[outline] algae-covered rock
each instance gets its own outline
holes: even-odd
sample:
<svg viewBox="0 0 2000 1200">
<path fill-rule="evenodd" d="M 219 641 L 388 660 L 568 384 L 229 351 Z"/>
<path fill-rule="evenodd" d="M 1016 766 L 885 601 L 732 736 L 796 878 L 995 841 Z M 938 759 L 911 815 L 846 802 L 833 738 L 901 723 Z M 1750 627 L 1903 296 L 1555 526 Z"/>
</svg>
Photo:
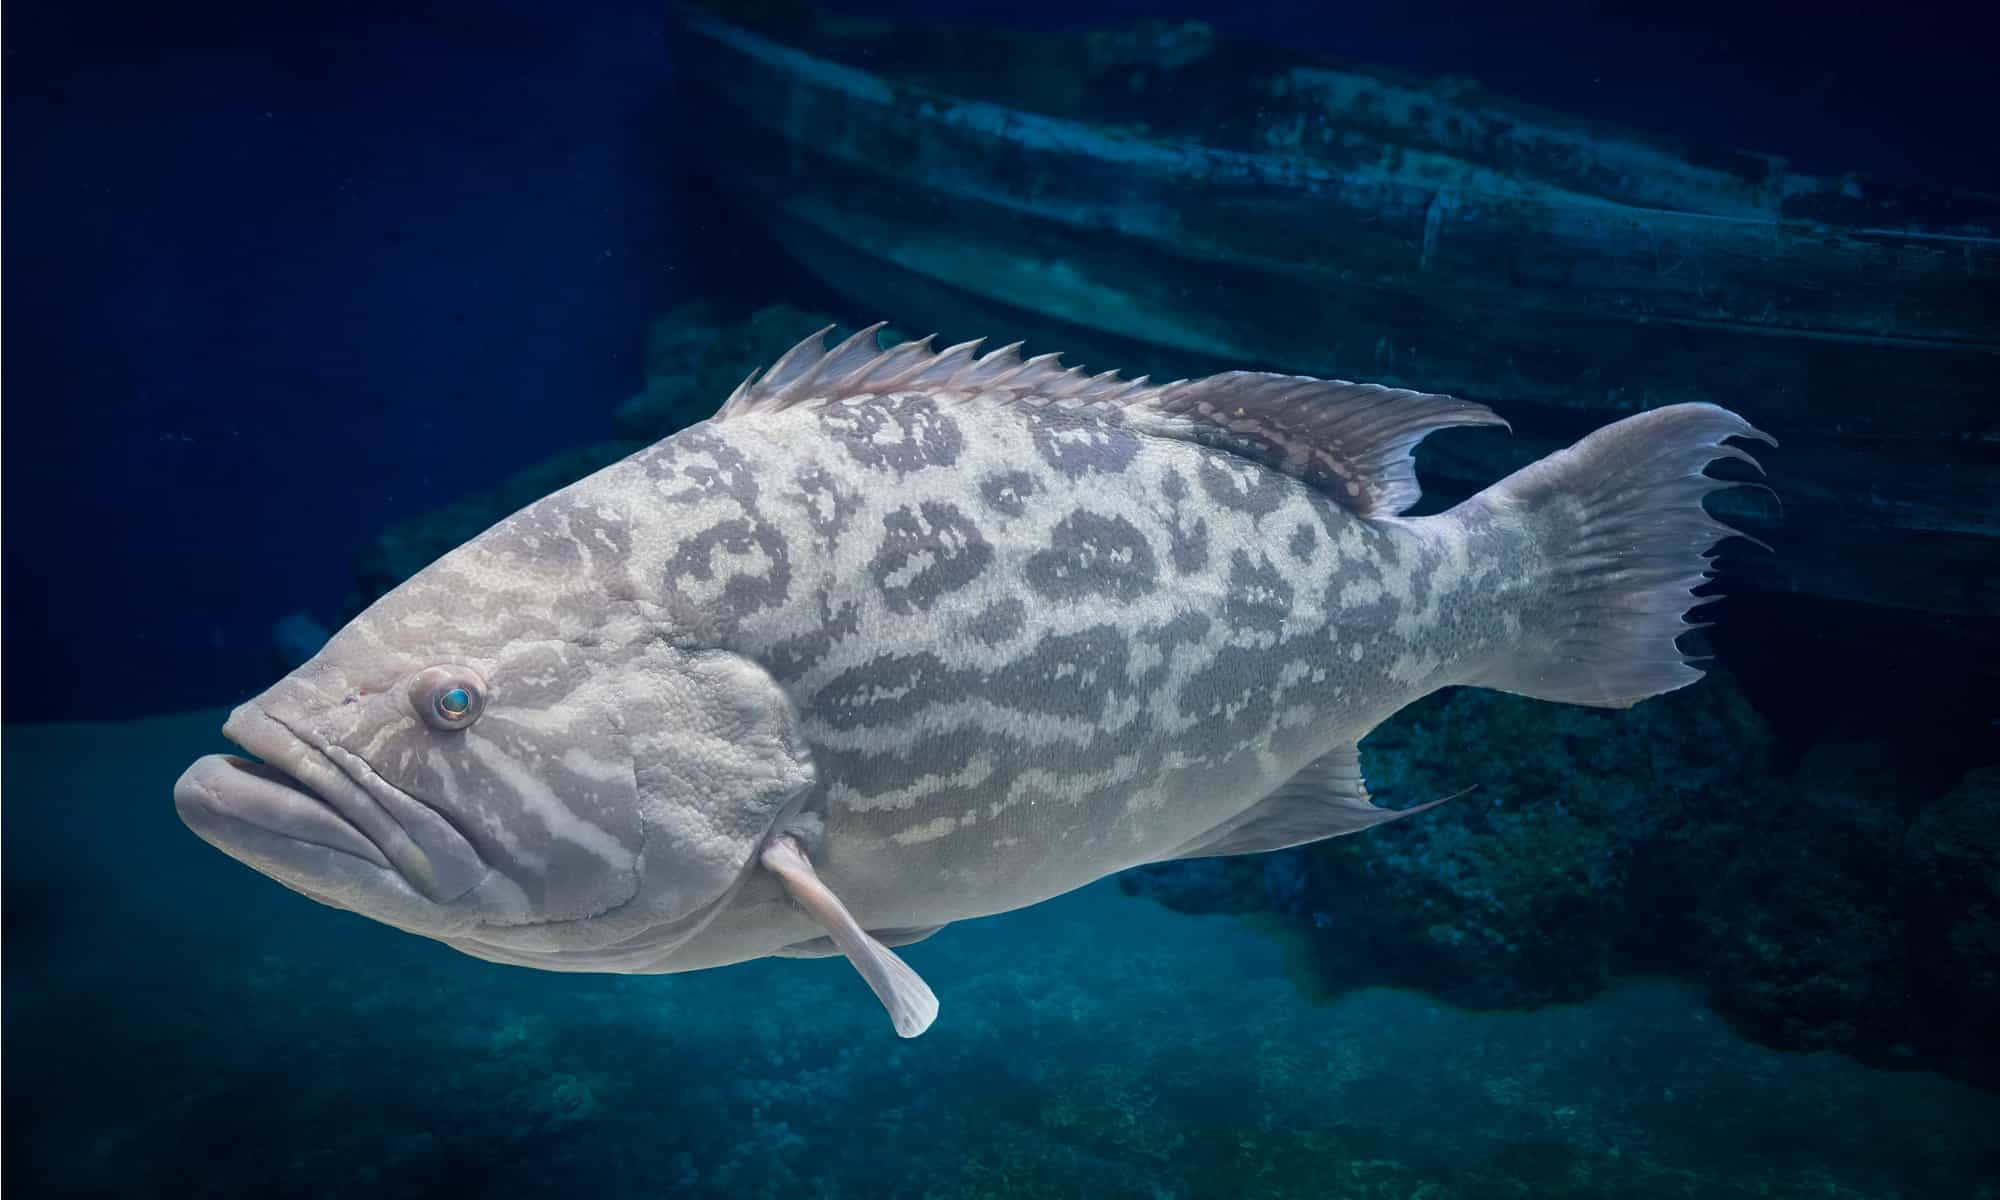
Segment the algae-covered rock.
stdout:
<svg viewBox="0 0 2000 1200">
<path fill-rule="evenodd" d="M 1940 798 L 1882 742 L 1814 746 L 1791 771 L 1775 768 L 1769 731 L 1726 673 L 1620 713 L 1465 690 L 1434 695 L 1393 718 L 1362 743 L 1364 770 L 1379 801 L 1398 807 L 1476 786 L 1478 790 L 1405 822 L 1279 854 L 1159 865 L 1128 874 L 1122 887 L 1183 911 L 1251 914 L 1293 944 L 1302 986 L 1323 995 L 1375 984 L 1409 985 L 1470 1007 L 1525 1007 L 1592 996 L 1619 974 L 1669 973 L 1703 984 L 1712 1007 L 1758 1041 L 1791 1049 L 1837 1049 L 1871 1063 L 1932 1069 L 1989 1086 L 2000 1084 L 2000 1042 L 1991 1036 L 1992 1013 L 2000 1011 L 2000 769 L 1978 769 Z"/>
<path fill-rule="evenodd" d="M 2000 1044 L 1992 1029 L 1993 1014 L 2000 1013 L 2000 767 L 1985 767 L 1969 772 L 1949 794 L 1926 806 L 1912 825 L 1907 841 L 1909 874 L 1921 883 L 1932 898 L 1936 921 L 1927 925 L 1919 951 L 1963 966 L 1954 976 L 1970 1010 L 1982 1015 L 1979 1039 L 1989 1054 Z"/>
<path fill-rule="evenodd" d="M 1717 1009 L 1766 1042 L 1795 1049 L 1834 1048 L 1869 1054 L 1864 1044 L 1891 1027 L 1909 982 L 1903 938 L 1914 881 L 1899 880 L 1898 850 L 1914 799 L 1881 747 L 1867 742 L 1814 746 L 1788 780 L 1751 800 L 1729 834 L 1738 850 L 1718 864 L 1698 914 L 1701 970 Z"/>
<path fill-rule="evenodd" d="M 1729 679 L 1717 676 L 1702 689 L 1676 692 L 1627 713 L 1553 705 L 1495 693 L 1463 691 L 1439 697 L 1379 731 L 1363 751 L 1374 788 L 1392 803 L 1405 804 L 1478 787 L 1440 810 L 1380 830 L 1377 837 L 1336 841 L 1309 858 L 1309 894 L 1346 900 L 1332 918 L 1356 923 L 1367 912 L 1374 960 L 1384 933 L 1398 939 L 1388 958 L 1395 975 L 1463 1004 L 1514 1006 L 1593 995 L 1624 965 L 1671 956 L 1690 896 L 1654 859 L 1682 844 L 1684 831 L 1713 823 L 1720 798 L 1757 793 L 1765 777 L 1769 733 Z"/>
<path fill-rule="evenodd" d="M 2000 1012 L 2000 768 L 1976 769 L 1944 796 L 1928 800 L 1878 747 L 1863 744 L 1818 747 L 1779 796 L 1775 816 L 1751 834 L 1755 852 L 1740 854 L 1721 872 L 1702 916 L 1705 935 L 1700 961 L 1714 1006 L 1741 1029 L 1767 1043 L 1798 1049 L 1839 1049 L 1878 1065 L 1927 1067 L 1988 1086 L 2000 1086 L 2000 1041 L 1993 1036 L 1994 1013 Z"/>
<path fill-rule="evenodd" d="M 1671 932 L 1685 923 L 1683 889 L 1649 859 L 1692 826 L 1707 826 L 1721 796 L 1742 795 L 1764 779 L 1769 734 L 1725 676 L 1699 689 L 1679 692 L 1623 714 L 1552 704 L 1464 688 L 1429 697 L 1383 725 L 1362 744 L 1363 766 L 1378 802 L 1399 806 L 1476 789 L 1420 817 L 1280 855 L 1148 868 L 1127 890 L 1173 894 L 1177 908 L 1239 911 L 1260 906 L 1299 919 L 1323 985 L 1341 989 L 1381 982 L 1417 986 L 1471 1007 L 1532 1005 L 1593 995 L 1622 965 L 1672 952 Z M 1208 909 L 1200 900 L 1220 895 L 1229 901 Z"/>
</svg>

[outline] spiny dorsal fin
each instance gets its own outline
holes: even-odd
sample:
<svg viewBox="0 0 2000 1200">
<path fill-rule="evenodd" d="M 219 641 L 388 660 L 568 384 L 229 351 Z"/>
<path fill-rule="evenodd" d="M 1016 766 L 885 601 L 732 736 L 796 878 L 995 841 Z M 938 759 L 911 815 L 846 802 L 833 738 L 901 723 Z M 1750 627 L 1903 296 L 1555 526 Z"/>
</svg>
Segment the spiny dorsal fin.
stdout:
<svg viewBox="0 0 2000 1200">
<path fill-rule="evenodd" d="M 1173 859 L 1226 856 L 1273 851 L 1358 831 L 1435 807 L 1454 796 L 1399 810 L 1385 809 L 1372 803 L 1363 781 L 1357 747 L 1347 745 L 1314 760 L 1245 813 L 1185 845 L 1166 858 Z"/>
<path fill-rule="evenodd" d="M 1228 451 L 1312 484 L 1361 516 L 1388 516 L 1404 511 L 1420 497 L 1411 455 L 1416 443 L 1435 430 L 1452 426 L 1507 425 L 1485 406 L 1444 396 L 1343 381 L 1250 372 L 1232 372 L 1160 385 L 1063 367 L 1057 353 L 1022 359 L 1018 343 L 978 356 L 979 339 L 934 352 L 931 337 L 882 350 L 875 345 L 879 322 L 826 349 L 823 329 L 791 349 L 760 376 L 754 374 L 735 390 L 716 415 L 717 421 L 805 406 L 831 405 L 859 397 L 922 391 L 973 402 L 1052 407 Z"/>
</svg>

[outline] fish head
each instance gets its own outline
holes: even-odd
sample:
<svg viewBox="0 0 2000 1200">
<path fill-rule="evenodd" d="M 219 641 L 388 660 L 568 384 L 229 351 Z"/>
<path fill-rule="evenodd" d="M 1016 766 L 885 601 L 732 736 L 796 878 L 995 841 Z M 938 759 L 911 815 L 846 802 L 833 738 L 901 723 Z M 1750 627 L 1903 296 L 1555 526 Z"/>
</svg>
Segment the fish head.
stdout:
<svg viewBox="0 0 2000 1200">
<path fill-rule="evenodd" d="M 776 822 L 799 804 L 813 781 L 811 759 L 786 694 L 756 663 L 687 635 L 672 614 L 653 609 L 610 553 L 590 567 L 564 563 L 517 517 L 451 553 L 366 609 L 301 667 L 231 713 L 222 732 L 251 756 L 211 755 L 194 762 L 174 788 L 178 813 L 210 844 L 305 895 L 486 956 L 535 965 L 643 969 L 631 956 L 657 958 L 691 935 L 734 894 Z"/>
</svg>

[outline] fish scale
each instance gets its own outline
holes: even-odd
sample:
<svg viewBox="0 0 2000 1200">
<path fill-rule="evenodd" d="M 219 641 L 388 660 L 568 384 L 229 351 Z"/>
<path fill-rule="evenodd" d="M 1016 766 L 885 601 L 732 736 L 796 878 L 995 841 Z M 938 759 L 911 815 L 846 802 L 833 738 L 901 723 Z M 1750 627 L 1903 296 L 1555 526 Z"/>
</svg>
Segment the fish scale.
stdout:
<svg viewBox="0 0 2000 1200">
<path fill-rule="evenodd" d="M 1699 678 L 1674 643 L 1724 526 L 1703 511 L 1711 460 L 1749 457 L 1725 439 L 1764 436 L 1715 405 L 1674 405 L 1612 424 L 1436 517 L 1400 516 L 1418 497 L 1410 450 L 1438 428 L 1505 424 L 1476 403 L 1375 385 L 1240 372 L 1157 385 L 1063 368 L 1055 357 L 914 342 L 881 350 L 870 327 L 828 349 L 816 334 L 736 390 L 715 416 L 520 511 L 377 601 L 307 665 L 234 713 L 224 732 L 267 761 L 253 771 L 226 757 L 197 761 L 175 790 L 182 817 L 204 838 L 297 889 L 497 961 L 560 970 L 676 972 L 771 956 L 847 955 L 906 1037 L 930 1025 L 937 999 L 893 950 L 955 921 L 1034 904 L 1140 862 L 1279 849 L 1407 816 L 1369 800 L 1356 743 L 1405 704 L 1449 683 L 1492 687 L 1557 701 L 1622 707 Z"/>
</svg>

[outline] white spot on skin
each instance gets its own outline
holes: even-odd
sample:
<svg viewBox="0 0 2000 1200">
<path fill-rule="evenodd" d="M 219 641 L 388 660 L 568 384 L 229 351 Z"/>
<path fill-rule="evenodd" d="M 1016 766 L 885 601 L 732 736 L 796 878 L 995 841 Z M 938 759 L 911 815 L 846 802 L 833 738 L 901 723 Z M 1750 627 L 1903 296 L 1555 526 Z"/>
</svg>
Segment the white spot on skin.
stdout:
<svg viewBox="0 0 2000 1200">
<path fill-rule="evenodd" d="M 951 834 L 958 826 L 958 821 L 950 817 L 940 817 L 919 825 L 903 830 L 892 835 L 891 840 L 900 845 L 913 845 L 937 840 Z"/>
<path fill-rule="evenodd" d="M 1363 557 L 1366 546 L 1357 522 L 1347 521 L 1336 538 L 1343 559 L 1357 559 Z"/>
<path fill-rule="evenodd" d="M 501 846 L 509 858 L 539 873 L 546 868 L 547 859 L 524 848 L 503 815 L 489 806 L 470 803 L 446 755 L 434 750 L 427 757 L 439 779 L 444 802 L 448 808 L 463 820 L 476 821 L 486 834 Z"/>
<path fill-rule="evenodd" d="M 864 795 L 844 784 L 838 784 L 829 790 L 829 797 L 838 801 L 851 811 L 859 813 L 913 808 L 937 790 L 978 787 L 994 773 L 990 755 L 980 754 L 967 761 L 962 769 L 950 775 L 926 775 L 912 782 L 909 786 L 892 791 Z"/>
<path fill-rule="evenodd" d="M 1423 683 L 1438 669 L 1442 660 L 1435 655 L 1427 652 L 1419 653 L 1406 652 L 1395 659 L 1388 671 L 1389 677 L 1397 682 L 1413 686 Z"/>
<path fill-rule="evenodd" d="M 1342 589 L 1339 596 L 1339 603 L 1344 607 L 1359 607 L 1373 604 L 1382 598 L 1385 589 L 1381 583 L 1371 578 L 1362 577 L 1349 581 Z"/>
<path fill-rule="evenodd" d="M 633 778 L 631 768 L 624 763 L 609 761 L 597 758 L 576 747 L 569 747 L 561 756 L 561 763 L 569 771 L 583 778 L 600 783 L 618 785 L 629 784 Z"/>
</svg>

